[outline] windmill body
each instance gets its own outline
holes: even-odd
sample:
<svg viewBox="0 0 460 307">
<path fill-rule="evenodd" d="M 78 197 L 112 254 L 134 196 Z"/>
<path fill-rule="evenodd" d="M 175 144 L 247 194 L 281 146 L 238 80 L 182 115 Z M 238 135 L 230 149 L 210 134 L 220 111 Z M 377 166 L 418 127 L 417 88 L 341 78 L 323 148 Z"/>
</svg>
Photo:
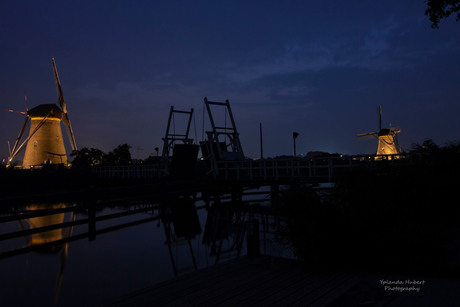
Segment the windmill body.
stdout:
<svg viewBox="0 0 460 307">
<path fill-rule="evenodd" d="M 60 122 L 62 121 L 67 128 L 70 144 L 73 150 L 77 150 L 75 139 L 68 115 L 66 106 L 54 58 L 52 58 L 54 74 L 58 95 L 59 106 L 55 104 L 42 104 L 28 111 L 23 125 L 9 157 L 7 166 L 9 166 L 14 158 L 22 149 L 26 148 L 22 168 L 31 168 L 45 164 L 60 164 L 67 165 L 67 159 Z M 29 122 L 31 123 L 28 137 L 20 144 L 21 139 L 24 133 L 26 127 Z"/>
<path fill-rule="evenodd" d="M 400 132 L 400 128 L 381 128 L 381 116 L 382 112 L 381 110 L 381 106 L 379 106 L 379 132 L 374 132 L 368 133 L 358 134 L 358 137 L 369 136 L 373 136 L 378 138 L 378 146 L 377 150 L 376 155 L 394 155 L 401 154 L 397 143 L 396 134 Z"/>
<path fill-rule="evenodd" d="M 381 129 L 378 134 L 378 147 L 376 155 L 391 155 L 398 154 L 400 153 L 397 147 L 397 145 L 395 139 L 396 133 L 400 131 L 399 130 L 389 129 Z"/>
<path fill-rule="evenodd" d="M 58 106 L 54 104 L 42 104 L 28 111 L 27 114 L 31 122 L 29 133 L 32 137 L 28 140 L 23 161 L 23 168 L 30 168 L 38 165 L 47 164 L 67 164 L 67 158 L 60 124 L 62 116 L 62 112 Z"/>
</svg>

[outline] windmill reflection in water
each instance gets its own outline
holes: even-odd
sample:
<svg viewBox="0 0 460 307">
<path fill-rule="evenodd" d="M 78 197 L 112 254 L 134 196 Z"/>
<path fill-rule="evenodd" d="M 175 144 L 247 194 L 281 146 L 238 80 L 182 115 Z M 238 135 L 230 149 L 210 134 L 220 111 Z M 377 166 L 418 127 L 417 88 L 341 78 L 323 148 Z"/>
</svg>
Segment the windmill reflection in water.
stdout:
<svg viewBox="0 0 460 307">
<path fill-rule="evenodd" d="M 69 240 L 61 244 L 49 244 L 69 238 L 72 234 L 73 224 L 65 229 L 64 228 L 60 228 L 33 233 L 28 237 L 26 239 L 28 247 L 38 247 L 37 252 L 57 254 L 57 253 L 61 252 L 60 261 L 60 267 L 55 292 L 55 301 L 57 301 L 62 281 L 66 259 L 67 259 L 69 248 Z M 29 229 L 31 230 L 43 228 L 48 226 L 64 224 L 65 212 L 46 215 L 42 215 L 26 219 L 26 221 L 29 225 Z M 63 203 L 58 203 L 56 204 L 31 204 L 26 206 L 26 211 L 29 212 L 48 210 L 64 209 L 67 206 Z M 71 211 L 70 219 L 69 222 L 74 222 L 76 218 L 76 211 Z M 22 230 L 26 230 L 26 228 L 19 218 L 18 221 Z M 76 203 L 72 206 L 75 207 Z"/>
</svg>

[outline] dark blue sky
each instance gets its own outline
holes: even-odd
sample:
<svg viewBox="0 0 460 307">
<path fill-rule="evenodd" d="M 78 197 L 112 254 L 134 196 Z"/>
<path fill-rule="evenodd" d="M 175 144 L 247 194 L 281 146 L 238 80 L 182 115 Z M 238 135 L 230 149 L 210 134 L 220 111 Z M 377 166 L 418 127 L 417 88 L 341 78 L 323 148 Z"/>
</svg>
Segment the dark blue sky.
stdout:
<svg viewBox="0 0 460 307">
<path fill-rule="evenodd" d="M 259 122 L 263 124 L 265 157 L 292 153 L 292 131 L 298 131 L 297 153 L 319 150 L 348 154 L 373 153 L 377 146 L 377 140 L 357 138 L 355 134 L 376 131 L 378 127 L 378 106 L 383 105 L 383 126 L 400 126 L 399 142 L 406 149 L 429 138 L 441 145 L 460 140 L 459 105 L 460 63 L 460 23 L 455 23 L 455 17 L 441 21 L 440 29 L 434 30 L 424 12 L 426 8 L 424 1 L 405 1 L 394 0 L 376 3 L 372 1 L 56 1 L 42 4 L 37 1 L 2 1 L 0 5 L 0 99 L 2 107 L 25 110 L 23 91 L 27 91 L 29 107 L 44 103 L 56 103 L 57 97 L 52 73 L 51 56 L 55 57 L 78 147 L 96 147 L 108 152 L 121 143 L 131 144 L 133 157 L 145 157 L 154 152 L 155 146 L 161 149 L 170 105 L 180 109 L 195 108 L 197 139 L 201 140 L 203 102 L 205 96 L 214 101 L 230 100 L 245 154 L 251 157 L 259 157 Z M 22 115 L 2 111 L 0 132 L 0 157 L 8 156 L 7 140 L 13 143 L 23 122 Z"/>
</svg>

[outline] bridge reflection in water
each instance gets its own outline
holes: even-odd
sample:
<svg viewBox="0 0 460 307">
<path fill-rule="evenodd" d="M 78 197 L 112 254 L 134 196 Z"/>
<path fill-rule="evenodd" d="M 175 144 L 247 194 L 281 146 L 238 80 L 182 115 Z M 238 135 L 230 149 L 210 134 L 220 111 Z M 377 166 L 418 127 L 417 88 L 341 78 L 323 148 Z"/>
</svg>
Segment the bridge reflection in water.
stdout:
<svg viewBox="0 0 460 307">
<path fill-rule="evenodd" d="M 0 217 L 0 267 L 3 277 L 0 305 L 23 305 L 48 306 L 53 304 L 69 306 L 76 305 L 99 304 L 112 300 L 114 295 L 122 295 L 186 273 L 250 253 L 274 254 L 289 253 L 275 237 L 282 222 L 271 208 L 268 192 L 254 191 L 207 195 L 198 194 L 174 195 L 160 199 L 148 198 L 133 200 L 94 201 L 87 203 L 75 203 L 33 204 L 12 207 Z"/>
</svg>

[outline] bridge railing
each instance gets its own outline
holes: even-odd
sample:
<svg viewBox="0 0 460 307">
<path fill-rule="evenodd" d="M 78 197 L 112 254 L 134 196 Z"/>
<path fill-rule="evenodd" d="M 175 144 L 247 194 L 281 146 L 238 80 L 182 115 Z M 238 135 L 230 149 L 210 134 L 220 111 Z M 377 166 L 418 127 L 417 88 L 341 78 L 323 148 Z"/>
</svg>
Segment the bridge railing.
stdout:
<svg viewBox="0 0 460 307">
<path fill-rule="evenodd" d="M 100 166 L 92 167 L 91 171 L 93 175 L 102 178 L 158 178 L 166 176 L 168 172 L 166 165 L 128 165 L 124 166 Z"/>
<path fill-rule="evenodd" d="M 400 154 L 398 155 L 389 155 L 383 156 L 371 155 L 349 156 L 345 157 L 337 156 L 326 157 L 306 158 L 274 159 L 234 161 L 221 161 L 217 162 L 218 172 L 217 178 L 225 180 L 239 180 L 243 179 L 250 180 L 264 180 L 273 179 L 275 180 L 292 177 L 324 179 L 330 180 L 334 177 L 339 176 L 349 171 L 354 168 L 359 168 L 368 167 L 372 164 L 377 162 L 392 161 L 398 161 L 405 157 Z"/>
<path fill-rule="evenodd" d="M 354 168 L 365 168 L 378 163 L 402 161 L 405 155 L 400 154 L 396 155 L 379 155 L 337 156 L 306 158 L 267 159 L 236 161 L 217 161 L 217 178 L 223 180 L 276 180 L 284 178 L 306 178 L 331 180 L 333 178 L 344 174 Z M 161 178 L 169 175 L 169 167 L 165 164 L 158 164 L 156 165 L 138 165 L 116 166 L 98 166 L 92 168 L 92 174 L 102 178 Z"/>
</svg>

